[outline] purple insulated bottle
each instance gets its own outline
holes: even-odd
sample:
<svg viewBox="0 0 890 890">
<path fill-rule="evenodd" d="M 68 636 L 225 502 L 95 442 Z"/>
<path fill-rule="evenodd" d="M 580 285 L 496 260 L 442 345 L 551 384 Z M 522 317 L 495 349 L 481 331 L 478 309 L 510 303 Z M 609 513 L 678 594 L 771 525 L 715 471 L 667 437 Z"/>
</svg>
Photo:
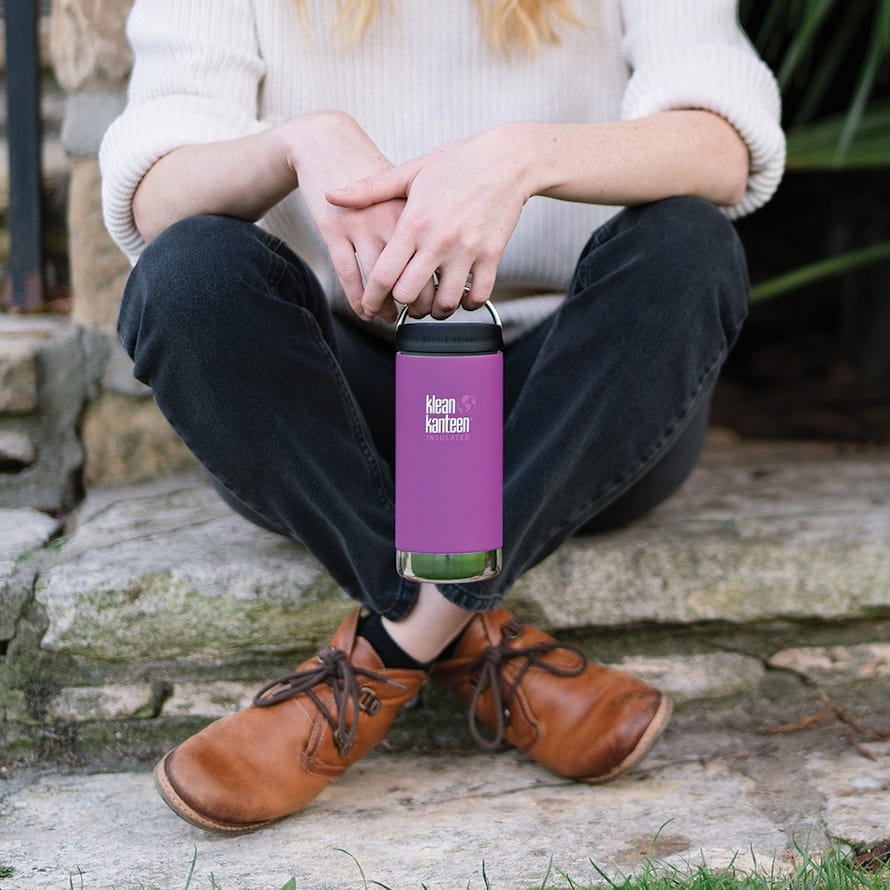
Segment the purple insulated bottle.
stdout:
<svg viewBox="0 0 890 890">
<path fill-rule="evenodd" d="M 446 320 L 414 319 L 402 311 L 396 334 L 396 394 L 395 539 L 397 571 L 410 580 L 442 582 L 475 581 L 495 576 L 501 569 L 503 480 L 502 461 L 503 387 L 502 330 L 500 320 L 491 302 L 472 312 L 460 308 Z"/>
</svg>

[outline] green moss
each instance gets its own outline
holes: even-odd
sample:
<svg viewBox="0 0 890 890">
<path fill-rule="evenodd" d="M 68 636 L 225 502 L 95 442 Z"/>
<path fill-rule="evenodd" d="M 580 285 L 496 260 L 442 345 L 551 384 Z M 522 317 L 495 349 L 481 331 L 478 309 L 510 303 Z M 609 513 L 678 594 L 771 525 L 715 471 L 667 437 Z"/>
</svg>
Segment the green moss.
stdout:
<svg viewBox="0 0 890 890">
<path fill-rule="evenodd" d="M 83 593 L 76 599 L 74 619 L 56 636 L 44 642 L 54 653 L 72 655 L 96 661 L 154 661 L 166 659 L 228 658 L 256 653 L 291 652 L 310 640 L 310 645 L 326 641 L 350 606 L 344 594 L 325 576 L 301 592 L 299 602 L 279 602 L 259 589 L 256 596 L 209 595 L 195 588 L 187 579 L 164 572 L 144 574 L 117 588 L 94 588 Z"/>
</svg>

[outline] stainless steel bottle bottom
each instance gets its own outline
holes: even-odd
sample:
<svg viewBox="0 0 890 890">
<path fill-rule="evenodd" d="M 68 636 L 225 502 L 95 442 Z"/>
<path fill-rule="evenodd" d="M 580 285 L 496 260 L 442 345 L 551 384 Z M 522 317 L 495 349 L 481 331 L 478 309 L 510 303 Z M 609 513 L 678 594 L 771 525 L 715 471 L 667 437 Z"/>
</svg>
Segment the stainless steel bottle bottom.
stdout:
<svg viewBox="0 0 890 890">
<path fill-rule="evenodd" d="M 495 576 L 500 572 L 502 564 L 502 549 L 498 548 L 493 550 L 474 552 L 447 554 L 410 552 L 396 550 L 396 566 L 399 574 L 409 580 L 439 582 L 464 582 L 484 580 Z"/>
</svg>

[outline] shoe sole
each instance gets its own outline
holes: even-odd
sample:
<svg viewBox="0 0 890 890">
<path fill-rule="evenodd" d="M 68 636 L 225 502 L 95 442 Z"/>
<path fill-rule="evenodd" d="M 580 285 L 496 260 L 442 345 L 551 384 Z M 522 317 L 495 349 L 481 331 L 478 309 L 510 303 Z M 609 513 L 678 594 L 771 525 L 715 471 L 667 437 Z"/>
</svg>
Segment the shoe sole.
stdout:
<svg viewBox="0 0 890 890">
<path fill-rule="evenodd" d="M 268 820 L 251 823 L 229 823 L 214 819 L 196 811 L 181 798 L 175 790 L 167 775 L 166 768 L 167 760 L 173 752 L 171 750 L 160 762 L 154 770 L 155 785 L 161 798 L 173 812 L 185 821 L 201 829 L 231 834 L 251 832 L 271 824 L 274 820 Z M 609 782 L 636 766 L 649 752 L 668 724 L 672 713 L 672 702 L 667 696 L 663 696 L 659 707 L 634 749 L 615 767 L 607 773 L 597 777 L 579 777 L 579 781 L 589 784 L 599 784 Z"/>
<path fill-rule="evenodd" d="M 168 759 L 174 751 L 169 751 L 156 767 L 154 771 L 155 786 L 160 796 L 170 809 L 185 821 L 196 827 L 206 830 L 230 834 L 251 832 L 271 824 L 274 820 L 268 820 L 251 823 L 226 823 L 207 816 L 196 811 L 180 797 L 174 788 L 167 774 L 166 767 Z"/>
<path fill-rule="evenodd" d="M 611 781 L 634 767 L 646 756 L 666 727 L 672 714 L 672 702 L 667 696 L 663 695 L 658 709 L 635 747 L 620 763 L 607 773 L 597 777 L 582 777 L 578 780 L 590 784 L 599 784 Z"/>
</svg>

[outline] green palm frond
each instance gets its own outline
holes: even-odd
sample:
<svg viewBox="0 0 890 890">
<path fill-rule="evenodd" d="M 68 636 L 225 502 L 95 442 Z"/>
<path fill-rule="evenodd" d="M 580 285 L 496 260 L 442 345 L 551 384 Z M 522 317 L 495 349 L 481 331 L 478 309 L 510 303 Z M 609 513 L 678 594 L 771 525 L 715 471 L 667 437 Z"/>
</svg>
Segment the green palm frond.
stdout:
<svg viewBox="0 0 890 890">
<path fill-rule="evenodd" d="M 756 0 L 741 0 L 740 13 L 743 25 L 755 9 L 761 15 L 759 28 L 751 32 L 756 48 L 775 71 L 784 97 L 793 92 L 795 109 L 791 120 L 785 122 L 788 140 L 788 170 L 890 169 L 890 98 L 876 98 L 876 89 L 890 66 L 890 0 L 771 0 L 765 4 Z M 810 263 L 753 286 L 751 296 L 753 303 L 823 280 L 875 264 L 890 262 L 890 240 Z M 837 108 L 838 81 L 851 85 L 839 113 L 817 118 L 830 93 Z"/>
<path fill-rule="evenodd" d="M 871 105 L 880 74 L 890 65 L 890 0 L 776 0 L 768 4 L 761 23 L 753 38 L 759 51 L 774 69 L 783 95 L 793 87 L 801 91 L 795 116 L 787 125 L 792 136 L 806 132 L 827 92 L 842 70 L 854 65 L 857 74 L 843 111 L 837 120 L 817 130 L 820 141 L 816 167 L 863 166 L 862 156 L 874 157 L 873 147 L 860 153 L 859 140 L 875 146 L 877 137 Z M 820 142 L 830 134 L 834 140 L 831 161 L 826 163 L 826 147 Z M 751 14 L 754 0 L 743 0 L 741 7 L 742 22 Z M 886 145 L 884 165 L 890 167 L 890 145 Z M 867 35 L 864 52 L 860 44 L 863 32 Z M 808 158 L 812 155 L 808 152 L 795 157 Z M 868 160 L 869 167 L 878 162 Z"/>
<path fill-rule="evenodd" d="M 756 303 L 797 289 L 806 285 L 811 284 L 874 264 L 890 261 L 890 240 L 872 246 L 851 251 L 803 266 L 755 285 L 751 288 L 750 301 Z"/>
<path fill-rule="evenodd" d="M 844 133 L 848 131 L 848 113 L 844 112 L 792 128 L 787 134 L 788 142 L 788 152 L 787 165 L 789 170 L 850 169 L 887 168 L 890 164 L 890 99 L 871 102 L 857 119 L 854 139 L 845 146 L 842 156 L 839 152 L 839 144 Z"/>
</svg>

